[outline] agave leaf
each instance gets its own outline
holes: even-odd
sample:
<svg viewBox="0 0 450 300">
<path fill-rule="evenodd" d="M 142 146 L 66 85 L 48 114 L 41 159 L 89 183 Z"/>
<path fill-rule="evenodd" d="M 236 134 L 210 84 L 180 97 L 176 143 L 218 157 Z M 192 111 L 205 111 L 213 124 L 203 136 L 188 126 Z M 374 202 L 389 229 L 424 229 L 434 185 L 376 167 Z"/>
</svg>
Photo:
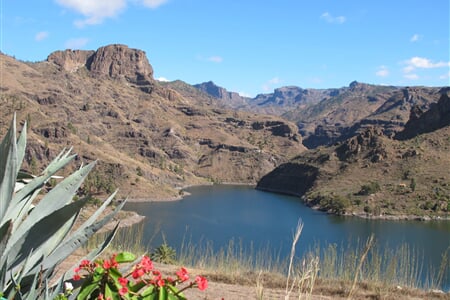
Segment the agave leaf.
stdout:
<svg viewBox="0 0 450 300">
<path fill-rule="evenodd" d="M 21 133 L 17 142 L 17 155 L 18 169 L 16 173 L 16 178 L 18 177 L 19 169 L 23 161 L 25 154 L 26 145 L 27 135 L 27 122 L 25 122 L 22 128 L 22 129 Z"/>
<path fill-rule="evenodd" d="M 20 234 L 20 236 L 16 233 L 12 235 L 10 241 L 17 235 L 17 238 L 14 239 L 14 243 L 9 243 L 7 244 L 13 246 L 6 250 L 10 258 L 12 259 L 16 258 L 16 260 L 11 262 L 13 266 L 17 265 L 24 259 L 22 255 L 31 251 L 31 249 L 38 249 L 41 245 L 58 231 L 60 227 L 64 225 L 68 219 L 70 219 L 85 205 L 86 201 L 79 201 L 73 202 L 53 212 L 49 215 L 39 221 L 27 231 Z"/>
<path fill-rule="evenodd" d="M 12 247 L 18 240 L 27 234 L 27 232 L 34 228 L 35 223 L 47 217 L 64 206 L 67 203 L 71 202 L 73 196 L 80 186 L 86 176 L 93 167 L 95 163 L 92 163 L 77 171 L 58 184 L 58 185 L 47 194 L 44 197 L 36 206 L 22 223 L 15 231 L 7 247 L 8 252 L 8 247 Z M 43 231 L 48 230 L 47 228 L 41 228 Z"/>
<path fill-rule="evenodd" d="M 8 241 L 11 235 L 12 230 L 13 226 L 13 223 L 10 219 L 8 222 L 3 225 L 0 229 L 0 268 L 1 268 L 5 265 L 6 267 L 6 262 L 7 256 L 5 250 Z M 1 288 L 2 284 L 0 284 Z M 0 274 L 4 274 L 2 273 L 0 273 Z M 0 281 L 1 283 L 1 278 Z"/>
<path fill-rule="evenodd" d="M 43 265 L 44 269 L 48 267 L 56 262 L 61 262 L 71 254 L 74 250 L 79 248 L 82 245 L 87 242 L 90 237 L 96 232 L 109 222 L 118 212 L 122 208 L 125 203 L 125 200 L 112 212 L 99 221 L 86 227 L 82 225 L 77 231 L 71 234 L 70 238 L 65 241 L 51 254 L 44 260 Z"/>
<path fill-rule="evenodd" d="M 61 168 L 71 161 L 76 155 L 72 155 L 71 157 L 65 158 L 59 161 L 53 160 L 54 166 L 51 171 L 52 172 L 47 173 L 42 176 L 34 178 L 31 182 L 27 184 L 16 193 L 13 198 L 6 213 L 5 218 L 10 218 L 14 220 L 17 216 L 19 211 L 24 207 L 21 203 L 25 199 L 31 194 L 32 195 L 30 201 L 33 201 L 35 196 L 40 192 L 40 189 L 49 178 Z M 0 221 L 0 225 L 2 225 L 3 221 Z"/>
<path fill-rule="evenodd" d="M 33 192 L 37 189 L 41 188 L 46 181 L 59 170 L 69 163 L 72 160 L 77 156 L 72 154 L 72 156 L 64 158 L 60 160 L 53 160 L 51 164 L 52 168 L 46 168 L 50 170 L 44 172 L 42 176 L 37 177 L 29 183 L 23 188 L 14 195 L 13 200 L 13 205 L 18 203 L 29 194 Z"/>
<path fill-rule="evenodd" d="M 103 243 L 93 250 L 87 255 L 81 259 L 76 263 L 69 268 L 61 277 L 61 281 L 66 281 L 72 279 L 73 275 L 75 274 L 74 270 L 81 262 L 81 260 L 86 259 L 90 261 L 92 261 L 96 259 L 109 245 L 112 241 L 119 228 L 120 222 L 118 222 L 114 228 L 110 233 L 105 239 Z"/>
<path fill-rule="evenodd" d="M 108 197 L 98 209 L 80 226 L 78 230 L 81 231 L 85 228 L 89 226 L 94 223 L 97 219 L 103 212 L 111 202 L 117 193 L 118 191 L 117 189 L 113 194 Z"/>
<path fill-rule="evenodd" d="M 40 189 L 36 189 L 32 194 L 28 195 L 19 203 L 14 207 L 13 208 L 8 210 L 7 215 L 8 218 L 12 220 L 16 220 L 14 222 L 13 233 L 18 226 L 25 220 L 25 216 L 29 213 L 32 203 L 36 196 L 40 193 Z"/>
<path fill-rule="evenodd" d="M 0 146 L 0 214 L 0 220 L 4 221 L 3 218 L 11 201 L 12 196 L 14 189 L 17 174 L 18 170 L 18 164 L 16 138 L 16 117 L 14 113 L 13 121 L 9 129 Z"/>
<path fill-rule="evenodd" d="M 78 215 L 78 211 L 72 218 L 68 219 L 66 223 L 62 226 L 46 241 L 39 248 L 34 251 L 35 253 L 29 259 L 30 263 L 24 268 L 24 272 L 30 273 L 34 273 L 34 272 L 38 273 L 41 269 L 45 270 L 50 269 L 51 265 L 50 267 L 44 269 L 41 265 L 37 264 L 42 261 L 42 257 L 46 257 L 58 246 L 61 241 L 65 238 L 72 228 Z M 33 268 L 35 271 L 30 272 Z M 52 265 L 55 266 L 56 264 Z"/>
</svg>

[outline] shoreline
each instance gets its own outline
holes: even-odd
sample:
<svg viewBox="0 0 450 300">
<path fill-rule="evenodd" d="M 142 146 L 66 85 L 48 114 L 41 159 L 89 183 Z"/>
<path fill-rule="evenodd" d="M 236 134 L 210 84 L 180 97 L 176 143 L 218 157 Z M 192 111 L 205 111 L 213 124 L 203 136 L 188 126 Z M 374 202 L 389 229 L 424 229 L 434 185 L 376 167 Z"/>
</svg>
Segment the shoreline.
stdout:
<svg viewBox="0 0 450 300">
<path fill-rule="evenodd" d="M 314 206 L 309 205 L 301 199 L 303 196 L 296 193 L 272 189 L 263 188 L 259 187 L 257 189 L 262 191 L 299 197 L 299 201 L 306 206 L 310 208 L 330 215 L 344 217 L 355 217 L 363 219 L 374 220 L 399 221 L 419 221 L 423 222 L 430 221 L 450 221 L 450 215 L 444 216 L 422 215 L 424 216 L 416 215 L 401 214 L 395 215 L 372 215 L 365 213 L 358 213 L 354 212 L 342 214 L 337 214 L 329 212 L 325 210 L 321 210 L 319 206 L 316 205 Z"/>
<path fill-rule="evenodd" d="M 211 183 L 195 184 L 191 184 L 176 188 L 182 192 L 180 195 L 166 198 L 156 198 L 152 199 L 146 198 L 131 198 L 127 200 L 127 202 L 134 203 L 168 202 L 171 201 L 179 201 L 192 194 L 184 190 L 191 187 L 211 186 L 216 185 L 223 185 L 250 186 L 261 191 L 287 195 L 298 197 L 301 202 L 306 206 L 312 209 L 323 212 L 330 215 L 345 217 L 355 217 L 363 219 L 372 220 L 401 221 L 418 221 L 422 222 L 433 221 L 450 221 L 450 215 L 444 216 L 422 215 L 424 216 L 416 215 L 401 214 L 395 215 L 373 215 L 365 213 L 349 212 L 351 213 L 339 214 L 331 213 L 324 210 L 321 210 L 319 206 L 310 206 L 301 199 L 302 195 L 291 193 L 284 191 L 257 188 L 257 183 L 224 182 L 218 183 L 209 182 Z M 135 223 L 139 223 L 144 217 Z"/>
<path fill-rule="evenodd" d="M 155 198 L 151 199 L 147 198 L 131 198 L 127 199 L 127 202 L 136 203 L 144 203 L 149 202 L 147 203 L 156 202 L 162 202 L 179 201 L 183 199 L 185 197 L 190 195 L 192 194 L 184 190 L 191 187 L 213 186 L 214 185 L 225 185 L 248 186 L 252 186 L 256 188 L 256 183 L 249 183 L 229 182 L 225 182 L 217 183 L 209 182 L 211 183 L 195 184 L 191 184 L 180 187 L 174 188 L 178 190 L 183 194 L 176 196 L 165 198 Z"/>
</svg>

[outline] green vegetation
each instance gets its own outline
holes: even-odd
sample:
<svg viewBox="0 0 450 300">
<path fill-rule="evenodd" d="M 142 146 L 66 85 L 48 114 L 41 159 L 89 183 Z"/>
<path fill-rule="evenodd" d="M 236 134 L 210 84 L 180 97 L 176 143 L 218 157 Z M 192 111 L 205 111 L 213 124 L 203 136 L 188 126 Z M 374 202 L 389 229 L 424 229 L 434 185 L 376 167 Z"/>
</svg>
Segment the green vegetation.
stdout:
<svg viewBox="0 0 450 300">
<path fill-rule="evenodd" d="M 121 208 L 125 202 L 117 207 L 115 211 L 96 222 L 96 220 L 113 199 L 116 193 L 111 195 L 95 213 L 74 230 L 74 225 L 81 208 L 87 203 L 87 197 L 74 202 L 72 200 L 83 181 L 96 163 L 92 163 L 80 168 L 57 185 L 40 199 L 36 199 L 46 182 L 50 180 L 54 174 L 74 159 L 76 155 L 70 155 L 70 151 L 62 151 L 39 176 L 34 177 L 19 170 L 25 155 L 26 139 L 26 123 L 18 140 L 16 136 L 16 121 L 14 116 L 12 123 L 8 132 L 0 145 L 0 295 L 9 299 L 53 299 L 62 291 L 63 282 L 71 278 L 71 270 L 55 278 L 55 271 L 59 264 L 87 241 L 90 236 L 110 221 Z M 87 257 L 92 259 L 99 255 L 107 246 L 115 233 L 114 231 L 103 241 L 101 245 L 90 252 Z M 55 285 L 49 286 L 50 282 Z"/>
<path fill-rule="evenodd" d="M 176 251 L 165 242 L 164 243 L 156 248 L 150 255 L 150 257 L 153 261 L 168 264 L 172 264 L 175 262 L 176 256 Z"/>
<path fill-rule="evenodd" d="M 380 186 L 378 182 L 369 182 L 371 183 L 362 185 L 360 191 L 357 193 L 360 195 L 367 195 L 374 194 L 379 191 L 381 190 Z"/>
</svg>

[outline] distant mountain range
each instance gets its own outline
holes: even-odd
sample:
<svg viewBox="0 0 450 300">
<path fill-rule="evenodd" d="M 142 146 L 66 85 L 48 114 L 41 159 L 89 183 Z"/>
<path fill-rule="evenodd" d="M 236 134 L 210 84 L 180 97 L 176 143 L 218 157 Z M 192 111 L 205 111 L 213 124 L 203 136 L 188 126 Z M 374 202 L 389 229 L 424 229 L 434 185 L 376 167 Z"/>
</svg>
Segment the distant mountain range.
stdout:
<svg viewBox="0 0 450 300">
<path fill-rule="evenodd" d="M 431 103 L 435 103 L 439 99 L 441 87 L 404 87 L 371 85 L 354 81 L 347 87 L 327 89 L 303 89 L 299 87 L 289 86 L 275 89 L 273 93 L 258 95 L 254 98 L 241 97 L 238 93 L 229 92 L 225 89 L 217 86 L 211 81 L 193 86 L 214 97 L 221 106 L 236 109 L 266 114 L 278 115 L 297 124 L 303 137 L 303 144 L 309 148 L 313 148 L 323 145 L 331 145 L 336 142 L 344 140 L 364 130 L 367 126 L 378 125 L 382 127 L 384 134 L 391 136 L 402 129 L 409 118 L 409 112 L 413 106 L 422 110 L 427 110 Z"/>
</svg>

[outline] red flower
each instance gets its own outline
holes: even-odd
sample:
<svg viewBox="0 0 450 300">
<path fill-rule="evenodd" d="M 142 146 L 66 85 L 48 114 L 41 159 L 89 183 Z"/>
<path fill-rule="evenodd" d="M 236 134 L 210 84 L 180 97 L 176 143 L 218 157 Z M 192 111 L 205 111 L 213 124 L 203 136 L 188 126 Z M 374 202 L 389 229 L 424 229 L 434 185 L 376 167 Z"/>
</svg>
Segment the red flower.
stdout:
<svg viewBox="0 0 450 300">
<path fill-rule="evenodd" d="M 123 287 L 119 289 L 119 294 L 122 296 L 128 293 L 128 289 L 125 287 Z"/>
<path fill-rule="evenodd" d="M 82 277 L 78 274 L 74 274 L 73 276 L 73 280 L 76 281 L 80 280 L 81 278 Z"/>
<path fill-rule="evenodd" d="M 135 279 L 139 279 L 140 278 L 145 274 L 144 270 L 140 268 L 136 268 L 132 273 L 132 277 Z"/>
<path fill-rule="evenodd" d="M 141 258 L 141 263 L 140 263 L 145 272 L 148 273 L 153 270 L 153 264 L 151 260 L 148 256 L 143 256 L 142 260 Z"/>
<path fill-rule="evenodd" d="M 206 289 L 208 285 L 208 282 L 206 278 L 202 276 L 197 276 L 195 280 L 197 284 L 198 288 L 198 289 L 202 291 Z"/>
<path fill-rule="evenodd" d="M 107 270 L 111 268 L 112 267 L 109 260 L 105 260 L 103 263 L 103 268 Z"/>
<path fill-rule="evenodd" d="M 157 277 L 156 283 L 159 287 L 163 287 L 165 284 L 164 280 L 160 277 L 158 279 Z"/>
<path fill-rule="evenodd" d="M 127 283 L 128 283 L 128 279 L 126 278 L 120 277 L 118 280 L 118 281 L 122 287 L 126 287 Z"/>
<path fill-rule="evenodd" d="M 90 261 L 85 259 L 86 260 L 82 260 L 79 266 L 80 268 L 87 267 L 90 265 Z"/>
<path fill-rule="evenodd" d="M 183 267 L 178 271 L 177 270 L 176 274 L 181 282 L 185 282 L 185 281 L 189 280 L 189 278 L 187 270 Z"/>
</svg>

